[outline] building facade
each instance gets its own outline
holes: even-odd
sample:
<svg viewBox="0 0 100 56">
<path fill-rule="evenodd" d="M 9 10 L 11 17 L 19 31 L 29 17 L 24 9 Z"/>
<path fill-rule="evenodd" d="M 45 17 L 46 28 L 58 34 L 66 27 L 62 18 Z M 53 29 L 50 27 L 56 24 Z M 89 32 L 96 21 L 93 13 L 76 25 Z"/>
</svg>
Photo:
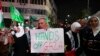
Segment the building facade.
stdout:
<svg viewBox="0 0 100 56">
<path fill-rule="evenodd" d="M 10 8 L 9 10 L 10 6 L 10 2 L 11 3 L 19 10 L 19 12 L 23 14 L 25 19 L 30 19 L 30 16 L 34 16 L 38 18 L 35 19 L 37 20 L 42 17 L 43 18 L 48 17 L 49 19 L 52 23 L 56 23 L 57 19 L 57 10 L 55 4 L 53 0 L 2 0 L 2 6 L 5 20 L 6 19 L 10 19 L 11 18 L 10 15 Z"/>
</svg>

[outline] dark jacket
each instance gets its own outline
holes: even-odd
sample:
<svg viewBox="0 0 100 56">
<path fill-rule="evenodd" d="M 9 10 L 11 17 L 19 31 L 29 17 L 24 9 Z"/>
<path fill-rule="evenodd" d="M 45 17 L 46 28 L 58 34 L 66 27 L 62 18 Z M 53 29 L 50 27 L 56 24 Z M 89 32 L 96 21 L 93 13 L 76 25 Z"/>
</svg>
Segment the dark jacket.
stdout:
<svg viewBox="0 0 100 56">
<path fill-rule="evenodd" d="M 28 43 L 26 34 L 24 34 L 24 35 L 18 38 L 14 35 L 13 37 L 14 37 L 15 42 L 13 46 L 14 46 L 14 56 L 26 56 L 27 54 L 28 47 Z"/>
<path fill-rule="evenodd" d="M 65 34 L 65 45 L 67 45 L 66 49 L 68 50 L 66 51 L 71 51 L 72 49 L 71 41 L 69 36 L 67 35 L 69 34 Z M 79 41 L 78 38 L 77 33 L 75 33 L 71 31 L 72 34 L 74 38 L 73 37 L 75 44 L 75 48 L 78 48 L 79 43 L 77 42 Z"/>
<path fill-rule="evenodd" d="M 95 56 L 100 55 L 99 52 L 100 54 L 100 30 L 95 37 L 93 34 L 93 32 L 91 28 L 90 27 L 86 27 L 82 30 L 81 35 L 81 37 L 83 40 L 82 44 L 83 42 L 83 47 L 87 55 L 88 56 Z"/>
</svg>

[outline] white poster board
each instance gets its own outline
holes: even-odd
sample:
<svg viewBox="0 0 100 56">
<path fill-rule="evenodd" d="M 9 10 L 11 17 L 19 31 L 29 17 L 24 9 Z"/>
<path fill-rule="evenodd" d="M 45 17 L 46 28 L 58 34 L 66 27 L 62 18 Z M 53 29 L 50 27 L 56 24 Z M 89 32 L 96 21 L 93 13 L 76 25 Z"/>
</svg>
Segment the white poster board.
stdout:
<svg viewBox="0 0 100 56">
<path fill-rule="evenodd" d="M 30 30 L 31 40 L 31 53 L 64 53 L 64 30 L 61 28 L 51 28 L 46 30 L 42 29 L 36 29 Z"/>
</svg>

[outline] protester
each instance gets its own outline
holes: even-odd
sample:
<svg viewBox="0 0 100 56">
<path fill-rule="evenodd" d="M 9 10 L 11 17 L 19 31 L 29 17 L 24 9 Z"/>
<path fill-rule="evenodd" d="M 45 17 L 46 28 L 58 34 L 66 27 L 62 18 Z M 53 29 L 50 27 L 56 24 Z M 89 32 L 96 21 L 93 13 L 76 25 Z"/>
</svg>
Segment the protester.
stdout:
<svg viewBox="0 0 100 56">
<path fill-rule="evenodd" d="M 78 22 L 73 22 L 75 23 L 72 23 L 71 27 L 71 31 L 70 29 L 67 33 L 66 31 L 65 40 L 65 45 L 67 45 L 66 49 L 65 56 L 71 56 L 69 55 L 75 56 L 79 56 L 77 55 L 76 54 L 77 51 L 80 47 L 80 38 L 79 33 L 81 26 Z"/>
<path fill-rule="evenodd" d="M 81 28 L 84 28 L 86 26 L 87 22 L 87 20 L 83 18 L 81 19 L 80 19 L 77 21 L 81 24 Z"/>
<path fill-rule="evenodd" d="M 29 46 L 27 55 L 30 56 L 30 50 L 31 42 L 30 31 L 30 27 L 26 26 L 28 27 L 25 27 L 24 31 L 25 30 L 26 37 L 27 35 L 28 46 Z"/>
<path fill-rule="evenodd" d="M 79 33 L 80 37 L 80 49 L 79 47 L 77 55 L 80 55 L 85 56 L 83 44 L 83 36 L 84 36 L 82 32 L 84 32 L 84 30 L 83 30 L 87 25 L 87 20 L 83 18 L 81 19 L 78 20 L 78 21 L 81 25 L 81 29 Z"/>
<path fill-rule="evenodd" d="M 48 25 L 44 18 L 41 18 L 38 20 L 38 24 L 36 29 L 43 29 L 47 30 L 48 29 Z M 44 53 L 40 53 L 40 54 L 35 55 L 37 56 L 50 56 L 50 54 Z"/>
<path fill-rule="evenodd" d="M 9 50 L 8 52 L 9 49 L 8 48 L 9 44 L 8 46 L 8 41 L 7 30 L 8 29 L 4 28 L 0 30 L 0 56 L 8 56 Z"/>
<path fill-rule="evenodd" d="M 48 29 L 48 25 L 44 18 L 40 18 L 38 21 L 38 25 L 37 29 L 46 29 L 44 30 Z"/>
<path fill-rule="evenodd" d="M 19 26 L 14 26 L 14 28 L 12 32 L 11 32 L 13 36 L 15 42 L 13 46 L 14 46 L 14 55 L 12 56 L 27 56 L 28 47 L 28 43 L 26 33 L 25 35 L 24 28 L 22 26 L 18 25 Z"/>
<path fill-rule="evenodd" d="M 37 29 L 41 29 L 48 30 L 50 28 L 47 23 L 45 19 L 46 18 L 41 18 L 38 20 L 38 24 L 36 28 Z M 57 54 L 55 53 L 36 53 L 38 54 L 34 53 L 33 56 L 57 56 Z"/>
<path fill-rule="evenodd" d="M 83 31 L 83 36 L 82 34 L 83 38 L 83 42 L 84 40 L 83 44 L 85 52 L 87 56 L 99 56 L 100 54 L 100 37 L 99 39 L 100 35 L 100 19 L 98 17 L 94 16 L 89 19 L 87 27 L 85 27 Z"/>
</svg>

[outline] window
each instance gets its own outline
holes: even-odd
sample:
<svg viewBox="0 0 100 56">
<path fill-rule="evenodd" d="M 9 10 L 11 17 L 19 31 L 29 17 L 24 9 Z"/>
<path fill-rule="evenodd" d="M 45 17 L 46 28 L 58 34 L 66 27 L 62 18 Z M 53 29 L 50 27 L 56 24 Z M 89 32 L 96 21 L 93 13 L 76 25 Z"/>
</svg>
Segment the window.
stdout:
<svg viewBox="0 0 100 56">
<path fill-rule="evenodd" d="M 34 4 L 37 4 L 38 1 L 36 0 L 34 0 Z"/>
<path fill-rule="evenodd" d="M 29 8 L 17 8 L 20 13 L 30 13 L 30 12 Z"/>
<path fill-rule="evenodd" d="M 25 13 L 26 8 L 25 10 L 25 8 L 21 8 L 21 12 L 24 13 Z"/>
<path fill-rule="evenodd" d="M 7 0 L 10 2 L 14 2 L 14 0 Z"/>
<path fill-rule="evenodd" d="M 16 1 L 19 2 L 19 0 Z"/>
<path fill-rule="evenodd" d="M 3 13 L 5 9 L 4 8 L 3 6 L 2 9 Z"/>
<path fill-rule="evenodd" d="M 8 8 L 6 7 L 4 7 L 4 12 L 8 12 Z"/>
<path fill-rule="evenodd" d="M 17 2 L 22 3 L 28 3 L 28 0 L 17 0 Z"/>
<path fill-rule="evenodd" d="M 30 3 L 33 4 L 37 4 L 37 0 L 30 0 Z"/>
<path fill-rule="evenodd" d="M 44 14 L 42 12 L 44 11 L 40 10 L 39 13 L 42 14 Z"/>
<path fill-rule="evenodd" d="M 36 4 L 43 5 L 44 1 L 45 0 L 30 0 L 31 5 L 32 4 Z"/>
<path fill-rule="evenodd" d="M 5 0 L 3 1 L 7 1 L 9 0 Z"/>
<path fill-rule="evenodd" d="M 39 9 L 35 9 L 25 8 L 17 8 L 20 13 L 27 13 L 34 14 L 38 14 L 45 15 L 46 14 L 46 10 Z"/>
<path fill-rule="evenodd" d="M 4 1 L 6 0 L 1 0 Z"/>
<path fill-rule="evenodd" d="M 10 21 L 13 21 L 9 18 L 4 18 L 5 27 L 10 28 L 10 26 L 12 22 Z"/>
<path fill-rule="evenodd" d="M 42 14 L 43 12 L 44 16 L 46 14 L 46 10 L 43 10 Z"/>
<path fill-rule="evenodd" d="M 41 5 L 40 4 L 40 2 L 42 1 L 38 0 L 37 0 L 37 4 Z"/>
<path fill-rule="evenodd" d="M 2 7 L 3 12 L 10 12 L 10 8 L 8 7 Z"/>
<path fill-rule="evenodd" d="M 23 8 L 23 13 L 30 13 L 28 8 Z"/>
<path fill-rule="evenodd" d="M 40 11 L 42 10 L 37 10 L 37 14 L 41 14 Z"/>
<path fill-rule="evenodd" d="M 38 0 L 38 4 L 42 5 L 43 4 L 43 0 Z"/>
<path fill-rule="evenodd" d="M 43 0 L 37 0 L 38 3 L 36 4 L 43 5 Z"/>
<path fill-rule="evenodd" d="M 40 4 L 43 5 L 43 0 L 40 0 Z"/>
<path fill-rule="evenodd" d="M 34 9 L 31 9 L 31 12 L 29 13 L 34 14 Z"/>
<path fill-rule="evenodd" d="M 34 9 L 31 11 L 35 14 L 40 14 L 45 15 L 46 11 L 47 10 L 35 9 Z"/>
<path fill-rule="evenodd" d="M 17 8 L 17 9 L 21 14 L 22 10 L 21 8 Z"/>
<path fill-rule="evenodd" d="M 1 0 L 3 1 L 10 2 L 14 2 L 14 0 Z"/>
<path fill-rule="evenodd" d="M 34 1 L 36 0 L 30 0 L 30 3 L 33 4 L 34 4 Z"/>
<path fill-rule="evenodd" d="M 46 0 L 43 0 L 43 4 L 46 5 Z"/>
</svg>

